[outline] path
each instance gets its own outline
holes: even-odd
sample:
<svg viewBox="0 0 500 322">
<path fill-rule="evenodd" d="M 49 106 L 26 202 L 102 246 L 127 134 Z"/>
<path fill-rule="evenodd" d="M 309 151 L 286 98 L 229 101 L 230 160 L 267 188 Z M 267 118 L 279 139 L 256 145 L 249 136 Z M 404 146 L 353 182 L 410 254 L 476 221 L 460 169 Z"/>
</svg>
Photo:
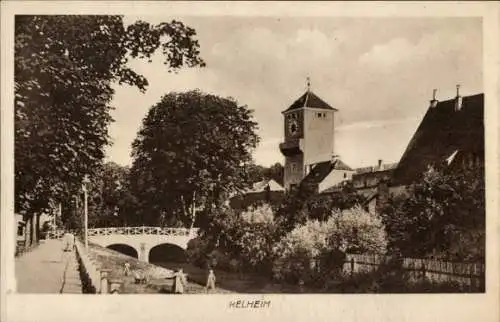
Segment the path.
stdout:
<svg viewBox="0 0 500 322">
<path fill-rule="evenodd" d="M 78 265 L 75 251 L 69 252 L 62 252 L 63 245 L 61 240 L 44 240 L 38 247 L 16 259 L 15 262 L 15 268 L 17 283 L 17 292 L 20 293 L 82 293 L 81 281 L 79 276 Z"/>
</svg>

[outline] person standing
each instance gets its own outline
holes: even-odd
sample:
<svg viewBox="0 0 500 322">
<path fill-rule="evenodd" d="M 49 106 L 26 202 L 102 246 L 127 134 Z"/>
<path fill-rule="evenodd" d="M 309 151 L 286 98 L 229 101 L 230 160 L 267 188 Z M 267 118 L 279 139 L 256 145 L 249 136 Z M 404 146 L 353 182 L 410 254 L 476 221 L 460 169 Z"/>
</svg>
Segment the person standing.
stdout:
<svg viewBox="0 0 500 322">
<path fill-rule="evenodd" d="M 206 288 L 205 286 L 207 294 L 210 290 L 215 290 L 215 286 L 216 278 L 214 273 L 212 269 L 209 269 L 209 273 L 207 279 Z"/>
<path fill-rule="evenodd" d="M 172 288 L 172 293 L 177 294 L 183 294 L 184 292 L 184 287 L 186 283 L 186 279 L 185 274 L 184 274 L 182 269 L 179 269 L 174 275 L 174 282 Z"/>
</svg>

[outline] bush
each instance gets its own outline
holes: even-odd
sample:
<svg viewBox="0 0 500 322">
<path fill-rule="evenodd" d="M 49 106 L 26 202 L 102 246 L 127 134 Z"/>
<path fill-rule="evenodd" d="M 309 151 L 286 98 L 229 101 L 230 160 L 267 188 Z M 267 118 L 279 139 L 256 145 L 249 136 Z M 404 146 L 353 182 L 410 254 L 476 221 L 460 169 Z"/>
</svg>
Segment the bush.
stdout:
<svg viewBox="0 0 500 322">
<path fill-rule="evenodd" d="M 466 286 L 461 285 L 456 282 L 432 282 L 428 280 L 424 280 L 416 281 L 412 280 L 406 271 L 385 265 L 381 265 L 376 271 L 358 273 L 353 275 L 345 274 L 339 277 L 339 281 L 334 287 L 329 289 L 330 292 L 349 293 L 455 293 L 468 291 Z"/>
<path fill-rule="evenodd" d="M 382 219 L 379 215 L 365 211 L 362 207 L 357 206 L 332 216 L 326 223 L 326 227 L 328 227 L 329 241 L 329 249 L 345 249 L 346 252 L 355 253 L 385 253 L 387 248 L 387 236 Z"/>
<path fill-rule="evenodd" d="M 274 213 L 272 207 L 268 204 L 263 204 L 256 207 L 251 207 L 245 211 L 241 213 L 241 219 L 248 223 L 253 224 L 257 223 L 270 224 L 274 223 Z"/>
<path fill-rule="evenodd" d="M 216 268 L 224 270 L 230 270 L 231 267 L 230 262 L 231 259 L 229 255 L 224 250 L 217 248 L 208 254 L 207 267 L 214 268 Z"/>
<path fill-rule="evenodd" d="M 369 253 L 385 253 L 387 242 L 384 226 L 377 215 L 369 213 L 357 206 L 349 210 L 339 211 L 335 210 L 327 221 L 308 220 L 306 223 L 295 228 L 279 241 L 273 249 L 275 259 L 273 265 L 273 275 L 276 279 L 294 282 L 301 280 L 307 283 L 325 283 L 327 278 L 336 278 L 340 273 L 345 260 L 345 251 Z"/>
<path fill-rule="evenodd" d="M 414 257 L 423 258 L 433 256 L 442 260 L 457 261 L 484 261 L 485 249 L 485 195 L 484 168 L 465 170 L 450 173 L 444 168 L 431 169 L 424 174 L 423 178 L 407 188 L 404 196 L 391 198 L 382 211 L 390 240 L 390 252 L 399 253 L 406 257 Z"/>
<path fill-rule="evenodd" d="M 194 265 L 203 268 L 207 267 L 209 264 L 210 254 L 212 250 L 209 241 L 202 237 L 196 237 L 188 242 L 186 253 L 187 260 Z"/>
</svg>

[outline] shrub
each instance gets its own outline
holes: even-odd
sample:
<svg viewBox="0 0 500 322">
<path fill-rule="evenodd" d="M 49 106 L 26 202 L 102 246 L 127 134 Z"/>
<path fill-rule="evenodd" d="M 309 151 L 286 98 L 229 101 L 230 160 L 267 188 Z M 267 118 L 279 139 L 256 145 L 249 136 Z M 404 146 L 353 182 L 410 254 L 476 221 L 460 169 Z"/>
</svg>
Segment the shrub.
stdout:
<svg viewBox="0 0 500 322">
<path fill-rule="evenodd" d="M 208 241 L 208 240 L 202 237 L 196 237 L 188 242 L 186 253 L 187 260 L 194 265 L 200 267 L 205 268 L 209 264 L 208 262 L 210 258 L 209 255 L 212 250 Z"/>
<path fill-rule="evenodd" d="M 421 258 L 432 256 L 445 260 L 458 261 L 480 261 L 484 259 L 485 251 L 485 193 L 484 168 L 471 169 L 451 172 L 438 167 L 425 173 L 422 178 L 407 188 L 404 196 L 391 198 L 382 211 L 390 240 L 390 251 L 396 253 L 400 253 L 406 257 L 417 257 Z"/>
<path fill-rule="evenodd" d="M 251 207 L 245 211 L 241 213 L 241 219 L 246 222 L 252 224 L 257 223 L 272 224 L 274 221 L 274 213 L 272 207 L 268 204 L 263 204 L 256 207 Z"/>
<path fill-rule="evenodd" d="M 224 270 L 229 270 L 230 268 L 230 261 L 231 259 L 229 255 L 223 250 L 219 248 L 217 248 L 208 254 L 208 258 L 206 266 L 208 267 L 221 269 Z"/>
<path fill-rule="evenodd" d="M 336 210 L 332 212 L 332 216 L 326 221 L 309 220 L 304 224 L 295 228 L 279 241 L 273 249 L 275 260 L 273 264 L 273 275 L 276 279 L 294 282 L 301 279 L 306 282 L 324 283 L 327 278 L 340 274 L 345 260 L 345 251 L 369 253 L 384 253 L 387 245 L 385 230 L 380 218 L 376 215 L 365 211 L 359 207 L 355 207 L 349 210 L 340 211 Z"/>
<path fill-rule="evenodd" d="M 326 223 L 326 227 L 328 227 L 329 241 L 329 249 L 341 249 L 345 248 L 345 252 L 358 253 L 385 253 L 387 246 L 387 235 L 383 224 L 382 219 L 379 215 L 365 211 L 362 207 L 357 206 L 332 216 Z"/>
</svg>

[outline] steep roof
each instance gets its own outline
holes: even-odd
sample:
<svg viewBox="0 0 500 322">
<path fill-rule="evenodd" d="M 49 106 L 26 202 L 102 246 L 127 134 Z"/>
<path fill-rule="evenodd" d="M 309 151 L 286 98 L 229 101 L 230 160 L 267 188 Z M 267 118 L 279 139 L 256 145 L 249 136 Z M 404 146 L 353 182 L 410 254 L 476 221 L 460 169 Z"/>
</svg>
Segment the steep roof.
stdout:
<svg viewBox="0 0 500 322">
<path fill-rule="evenodd" d="M 440 102 L 434 107 L 429 108 L 408 145 L 393 175 L 392 185 L 404 185 L 419 179 L 429 165 L 441 164 L 459 151 L 475 153 L 484 157 L 484 127 L 483 123 L 484 93 L 471 96 L 463 97 L 461 110 L 455 111 L 455 99 Z"/>
<path fill-rule="evenodd" d="M 270 191 L 284 191 L 284 188 L 274 180 L 270 179 L 271 180 L 265 180 L 258 182 L 254 183 L 252 188 L 245 192 L 248 193 L 258 193 L 263 192 L 265 191 L 267 186 L 269 186 Z"/>
<path fill-rule="evenodd" d="M 286 108 L 285 112 L 306 107 L 331 110 L 337 111 L 337 110 L 321 99 L 315 94 L 312 91 L 308 90 L 299 98 L 287 109 Z"/>
<path fill-rule="evenodd" d="M 336 170 L 353 171 L 349 166 L 339 159 L 338 159 L 333 162 L 331 161 L 326 161 L 315 164 L 311 170 L 302 181 L 301 184 L 310 185 L 317 185 L 323 181 L 330 173 L 331 171 Z"/>
</svg>

